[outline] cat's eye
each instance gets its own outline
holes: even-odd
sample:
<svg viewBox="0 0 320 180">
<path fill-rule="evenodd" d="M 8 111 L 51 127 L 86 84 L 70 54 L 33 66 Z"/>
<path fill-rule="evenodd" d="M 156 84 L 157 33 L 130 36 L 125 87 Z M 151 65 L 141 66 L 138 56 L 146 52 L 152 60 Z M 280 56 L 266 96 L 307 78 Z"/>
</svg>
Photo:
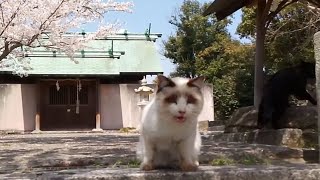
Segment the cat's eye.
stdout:
<svg viewBox="0 0 320 180">
<path fill-rule="evenodd" d="M 178 96 L 175 94 L 173 94 L 165 98 L 165 102 L 166 102 L 171 104 L 172 103 L 177 103 Z"/>
<path fill-rule="evenodd" d="M 187 104 L 196 104 L 197 100 L 193 95 L 187 95 Z"/>
</svg>

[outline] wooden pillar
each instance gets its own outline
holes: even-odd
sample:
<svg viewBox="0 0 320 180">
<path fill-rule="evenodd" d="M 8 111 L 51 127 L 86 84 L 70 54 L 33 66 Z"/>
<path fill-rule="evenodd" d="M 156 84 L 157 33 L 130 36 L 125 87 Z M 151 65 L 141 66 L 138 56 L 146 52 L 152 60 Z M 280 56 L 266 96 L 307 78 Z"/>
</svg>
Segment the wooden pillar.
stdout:
<svg viewBox="0 0 320 180">
<path fill-rule="evenodd" d="M 35 131 L 40 131 L 40 113 L 37 112 L 35 118 Z"/>
<path fill-rule="evenodd" d="M 254 104 L 255 108 L 258 108 L 263 94 L 264 76 L 263 68 L 265 59 L 265 48 L 264 44 L 265 38 L 266 29 L 265 24 L 266 20 L 264 19 L 266 18 L 264 13 L 266 10 L 266 2 L 267 1 L 263 0 L 262 1 L 258 1 L 257 15 L 256 20 L 256 46 L 255 63 L 255 67 L 254 88 Z"/>
<path fill-rule="evenodd" d="M 36 107 L 35 122 L 35 130 L 31 133 L 37 133 L 41 132 L 40 127 L 40 117 L 41 101 L 41 90 L 40 81 L 37 81 L 36 86 Z"/>
<path fill-rule="evenodd" d="M 101 110 L 100 105 L 101 100 L 100 89 L 100 79 L 97 79 L 96 82 L 96 92 L 95 90 L 96 94 L 96 119 L 95 117 L 96 121 L 96 128 L 92 130 L 95 131 L 97 131 L 100 132 L 104 130 L 101 128 L 101 114 L 100 116 Z"/>
</svg>

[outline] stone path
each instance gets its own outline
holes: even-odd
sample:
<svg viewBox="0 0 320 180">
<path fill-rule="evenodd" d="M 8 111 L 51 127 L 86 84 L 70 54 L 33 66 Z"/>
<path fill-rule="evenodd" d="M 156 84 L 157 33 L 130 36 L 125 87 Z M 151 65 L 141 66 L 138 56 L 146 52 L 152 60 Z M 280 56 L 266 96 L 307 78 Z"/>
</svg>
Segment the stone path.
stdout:
<svg viewBox="0 0 320 180">
<path fill-rule="evenodd" d="M 267 145 L 260 145 L 224 142 L 213 142 L 209 136 L 203 136 L 203 142 L 202 153 L 200 157 L 201 169 L 197 172 L 185 173 L 174 171 L 157 171 L 145 173 L 138 170 L 139 163 L 135 158 L 135 151 L 138 138 L 138 134 L 126 134 L 114 132 L 108 132 L 104 133 L 74 133 L 56 134 L 52 133 L 40 134 L 10 135 L 0 135 L 0 179 L 74 179 L 161 179 L 165 178 L 174 179 L 211 179 L 229 179 L 249 177 L 249 179 L 266 179 L 266 177 L 279 177 L 279 179 L 297 179 L 301 176 L 305 179 L 320 179 L 320 166 L 316 164 L 305 164 L 302 158 L 304 152 L 300 149 L 297 149 Z"/>
</svg>

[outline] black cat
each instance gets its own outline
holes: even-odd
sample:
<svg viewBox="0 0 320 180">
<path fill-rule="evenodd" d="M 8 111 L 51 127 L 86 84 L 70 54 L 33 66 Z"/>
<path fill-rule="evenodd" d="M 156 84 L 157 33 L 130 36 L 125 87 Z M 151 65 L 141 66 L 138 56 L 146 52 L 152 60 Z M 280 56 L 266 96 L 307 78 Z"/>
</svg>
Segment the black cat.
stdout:
<svg viewBox="0 0 320 180">
<path fill-rule="evenodd" d="M 281 117 L 289 105 L 289 95 L 293 95 L 300 100 L 309 100 L 312 104 L 316 105 L 318 103 L 316 101 L 306 90 L 307 79 L 311 78 L 315 78 L 315 63 L 300 62 L 302 63 L 297 66 L 280 70 L 274 74 L 264 87 L 264 93 L 261 102 L 259 106 L 258 118 L 258 122 L 257 124 L 259 129 L 265 127 L 271 122 L 273 129 L 279 129 L 284 127 L 284 122 L 279 121 Z"/>
</svg>

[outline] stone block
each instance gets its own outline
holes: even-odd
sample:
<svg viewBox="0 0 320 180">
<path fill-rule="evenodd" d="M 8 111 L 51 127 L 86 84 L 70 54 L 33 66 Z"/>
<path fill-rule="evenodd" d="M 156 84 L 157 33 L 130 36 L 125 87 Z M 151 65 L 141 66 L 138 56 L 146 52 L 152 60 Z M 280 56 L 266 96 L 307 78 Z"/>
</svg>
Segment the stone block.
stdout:
<svg viewBox="0 0 320 180">
<path fill-rule="evenodd" d="M 298 129 L 280 129 L 278 130 L 263 130 L 257 131 L 255 132 L 255 136 L 254 143 L 263 144 L 275 145 L 293 147 L 291 148 L 296 148 L 303 147 L 304 145 L 303 139 L 302 136 L 302 130 Z"/>
<path fill-rule="evenodd" d="M 274 145 L 281 146 L 285 146 L 293 148 L 300 148 L 304 147 L 304 143 L 302 130 L 298 129 L 280 129 L 278 130 L 257 130 L 248 132 L 226 133 L 215 136 L 212 140 L 220 141 L 235 142 L 252 143 L 261 144 Z"/>
<path fill-rule="evenodd" d="M 304 147 L 307 148 L 314 148 L 319 149 L 318 138 L 319 140 L 318 134 L 317 132 L 306 130 L 303 131 L 303 137 L 302 135 L 304 142 Z"/>
<path fill-rule="evenodd" d="M 298 106 L 294 107 L 288 107 L 281 120 L 285 122 L 284 128 L 303 129 L 301 130 L 308 129 L 318 130 L 317 123 L 317 106 Z M 257 121 L 258 115 L 258 111 L 253 108 L 255 107 L 250 106 L 248 107 L 242 107 L 235 111 L 230 119 L 226 124 L 226 128 L 225 132 L 243 132 L 250 131 L 256 128 Z"/>
<path fill-rule="evenodd" d="M 209 126 L 209 122 L 207 121 L 199 121 L 198 124 L 199 131 L 207 131 Z"/>
<path fill-rule="evenodd" d="M 319 150 L 309 149 L 304 149 L 303 152 L 303 159 L 308 163 L 319 163 Z"/>
<path fill-rule="evenodd" d="M 224 125 L 224 121 L 215 120 L 213 121 L 209 121 L 209 127 L 214 126 L 219 126 Z"/>
<path fill-rule="evenodd" d="M 226 122 L 226 126 L 236 126 L 253 127 L 253 126 L 255 127 L 257 123 L 257 118 L 258 118 L 257 114 L 257 110 L 252 106 L 247 106 L 249 107 L 242 107 L 236 110 L 232 115 L 230 119 Z"/>
<path fill-rule="evenodd" d="M 219 125 L 221 126 L 214 126 L 208 127 L 208 131 L 224 131 L 225 130 L 225 126 L 223 125 Z"/>
</svg>

